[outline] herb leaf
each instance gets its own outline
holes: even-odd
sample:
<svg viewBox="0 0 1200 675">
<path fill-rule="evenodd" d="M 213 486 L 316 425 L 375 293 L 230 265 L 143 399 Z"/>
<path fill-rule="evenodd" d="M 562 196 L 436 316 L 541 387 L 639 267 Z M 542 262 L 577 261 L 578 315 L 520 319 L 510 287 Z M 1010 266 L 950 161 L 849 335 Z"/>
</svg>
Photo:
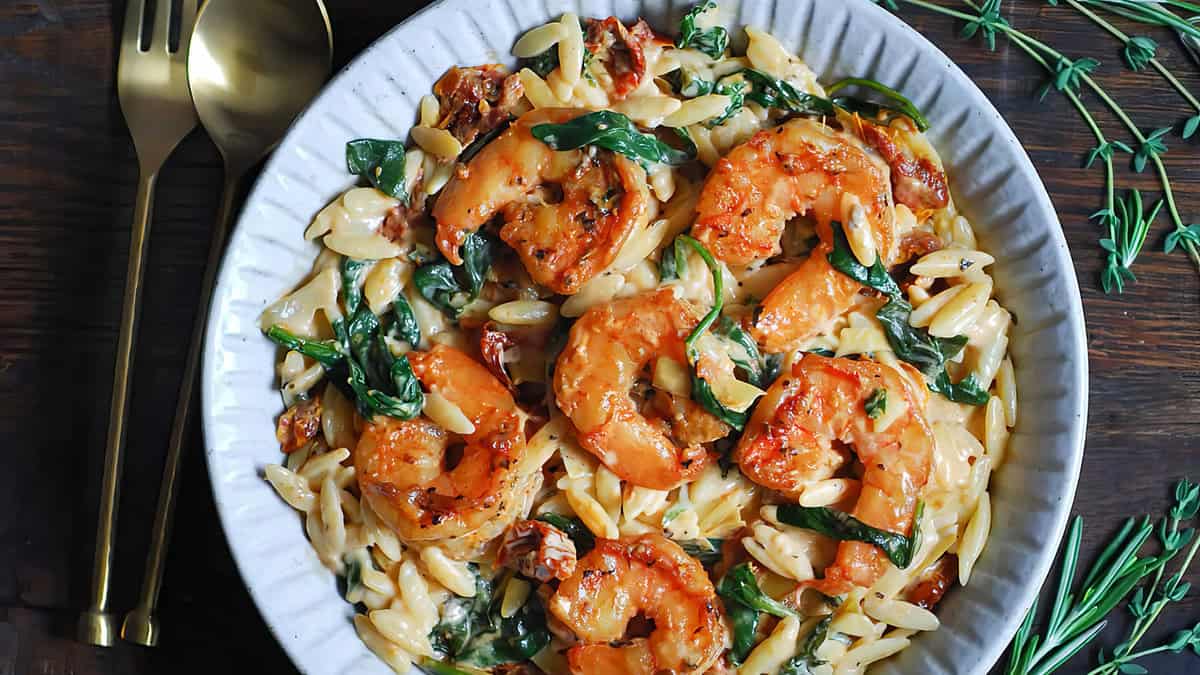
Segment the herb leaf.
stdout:
<svg viewBox="0 0 1200 675">
<path fill-rule="evenodd" d="M 717 594 L 728 601 L 734 601 L 757 611 L 762 612 L 781 618 L 789 616 L 801 617 L 798 611 L 768 596 L 759 588 L 757 580 L 749 563 L 742 563 L 729 570 L 717 585 Z"/>
<path fill-rule="evenodd" d="M 716 8 L 716 2 L 712 0 L 707 0 L 696 5 L 683 16 L 680 23 L 680 35 L 675 44 L 677 48 L 694 48 L 704 53 L 713 59 L 719 59 L 725 51 L 728 45 L 728 32 L 724 27 L 715 26 L 705 30 L 698 30 L 695 23 L 699 15 Z"/>
<path fill-rule="evenodd" d="M 688 150 L 678 150 L 658 140 L 655 136 L 641 132 L 624 114 L 603 110 L 584 114 L 562 124 L 539 124 L 532 127 L 531 134 L 555 150 L 570 150 L 592 145 L 621 154 L 631 159 L 645 163 L 663 163 L 671 165 L 681 165 L 693 159 L 696 154 L 694 144 Z"/>
<path fill-rule="evenodd" d="M 342 364 L 346 357 L 339 344 L 333 340 L 322 341 L 306 339 L 296 336 L 276 323 L 265 333 L 268 338 L 286 349 L 298 352 L 321 363 L 327 370 Z"/>
<path fill-rule="evenodd" d="M 876 546 L 899 568 L 904 569 L 912 562 L 920 536 L 919 526 L 924 509 L 924 502 L 918 502 L 913 521 L 912 535 L 908 536 L 879 529 L 866 524 L 846 513 L 825 507 L 806 507 L 796 504 L 785 504 L 777 506 L 776 517 L 785 524 L 812 530 L 838 540 L 851 540 L 864 542 Z"/>
<path fill-rule="evenodd" d="M 805 639 L 799 654 L 788 660 L 780 669 L 778 675 L 811 675 L 812 669 L 825 663 L 816 657 L 816 651 L 823 643 L 827 636 L 832 616 L 828 616 L 817 623 Z"/>
<path fill-rule="evenodd" d="M 348 314 L 352 315 L 356 313 L 362 299 L 362 288 L 363 280 L 370 266 L 370 262 L 347 257 L 342 258 L 340 270 L 341 276 L 343 299 Z"/>
<path fill-rule="evenodd" d="M 478 296 L 493 261 L 498 244 L 492 236 L 479 232 L 467 234 L 461 249 L 463 265 L 456 267 L 438 256 L 435 260 L 419 267 L 413 272 L 413 282 L 422 296 L 449 316 L 457 320 L 464 308 Z"/>
<path fill-rule="evenodd" d="M 831 225 L 833 232 L 833 250 L 826 256 L 832 267 L 862 284 L 879 291 L 894 299 L 901 297 L 902 291 L 890 275 L 880 256 L 876 255 L 876 259 L 870 268 L 861 264 L 853 254 L 842 226 L 839 222 L 833 221 Z"/>
<path fill-rule="evenodd" d="M 724 543 L 724 539 L 716 538 L 705 538 L 702 539 L 683 541 L 678 542 L 687 554 L 696 559 L 704 566 L 709 566 L 720 560 L 721 556 L 721 548 Z"/>
<path fill-rule="evenodd" d="M 869 418 L 873 419 L 877 419 L 886 413 L 887 405 L 887 389 L 883 388 L 877 388 L 872 393 L 864 402 L 864 408 Z"/>
<path fill-rule="evenodd" d="M 851 112 L 866 112 L 868 117 L 875 117 L 880 110 L 895 112 L 911 119 L 920 132 L 927 131 L 930 125 L 928 121 L 914 103 L 898 91 L 873 79 L 865 78 L 844 78 L 827 88 L 826 92 L 831 95 L 844 88 L 852 86 L 863 87 L 884 95 L 888 99 L 896 103 L 895 107 L 888 106 L 846 97 L 838 97 L 833 99 L 834 104 Z M 875 113 L 870 114 L 873 108 Z"/>
<path fill-rule="evenodd" d="M 392 311 L 394 322 L 392 328 L 397 338 L 406 342 L 415 349 L 419 347 L 421 339 L 420 327 L 411 306 L 403 292 L 399 292 L 393 302 Z"/>
<path fill-rule="evenodd" d="M 347 169 L 350 173 L 364 177 L 374 186 L 381 191 L 408 204 L 410 199 L 405 184 L 405 149 L 404 142 L 399 140 L 364 139 L 351 140 L 346 146 L 346 157 Z"/>
<path fill-rule="evenodd" d="M 943 369 L 928 386 L 930 390 L 943 395 L 951 401 L 978 406 L 986 405 L 990 397 L 989 393 L 981 387 L 974 373 L 969 374 L 957 383 L 952 383 L 947 372 Z"/>
<path fill-rule="evenodd" d="M 778 79 L 758 70 L 749 68 L 739 71 L 754 88 L 745 97 L 765 107 L 773 107 L 803 115 L 833 115 L 835 111 L 834 103 L 826 99 L 803 92 L 784 80 Z"/>
<path fill-rule="evenodd" d="M 904 300 L 894 298 L 877 311 L 876 318 L 881 323 L 890 346 L 898 358 L 915 366 L 928 376 L 935 376 L 943 367 L 946 361 L 958 354 L 966 344 L 967 340 L 966 336 L 957 336 L 950 338 L 940 338 L 929 335 L 926 330 L 909 326 L 909 317 L 912 311 L 912 306 Z"/>
</svg>

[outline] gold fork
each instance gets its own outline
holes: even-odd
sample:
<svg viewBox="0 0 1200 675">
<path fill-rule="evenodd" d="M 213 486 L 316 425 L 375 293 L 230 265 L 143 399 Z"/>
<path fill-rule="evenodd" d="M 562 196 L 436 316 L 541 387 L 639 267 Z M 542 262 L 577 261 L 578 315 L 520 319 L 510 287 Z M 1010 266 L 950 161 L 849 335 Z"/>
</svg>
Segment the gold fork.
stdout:
<svg viewBox="0 0 1200 675">
<path fill-rule="evenodd" d="M 186 77 L 186 55 L 199 0 L 181 0 L 177 12 L 172 12 L 172 0 L 129 0 L 123 25 L 117 75 L 120 106 L 132 136 L 139 163 L 139 178 L 131 231 L 130 248 L 112 394 L 89 608 L 79 617 L 78 636 L 81 641 L 100 646 L 111 646 L 118 636 L 119 618 L 109 611 L 109 591 L 114 554 L 119 487 L 126 434 L 126 412 L 133 361 L 134 338 L 137 331 L 143 270 L 155 182 L 160 168 L 177 145 L 198 123 Z M 172 46 L 170 38 L 173 23 L 179 36 L 177 45 Z M 148 34 L 144 29 L 147 11 L 153 12 Z"/>
</svg>

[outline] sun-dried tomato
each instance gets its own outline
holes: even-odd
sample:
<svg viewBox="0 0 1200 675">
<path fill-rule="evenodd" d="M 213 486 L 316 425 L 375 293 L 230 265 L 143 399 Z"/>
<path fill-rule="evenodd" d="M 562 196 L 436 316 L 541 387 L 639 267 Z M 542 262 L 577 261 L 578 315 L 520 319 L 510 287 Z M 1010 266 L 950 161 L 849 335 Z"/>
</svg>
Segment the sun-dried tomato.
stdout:
<svg viewBox="0 0 1200 675">
<path fill-rule="evenodd" d="M 529 578 L 545 583 L 554 579 L 563 580 L 568 578 L 574 573 L 577 561 L 577 555 L 574 543 L 567 534 L 546 522 L 534 520 L 517 521 L 507 529 L 498 552 L 497 561 L 498 565 L 512 568 Z"/>
<path fill-rule="evenodd" d="M 946 592 L 957 580 L 958 561 L 956 555 L 949 554 L 944 556 L 930 567 L 922 576 L 915 586 L 910 589 L 907 595 L 908 601 L 926 609 L 932 609 L 942 598 Z"/>
<path fill-rule="evenodd" d="M 948 203 L 949 195 L 945 173 L 928 157 L 917 157 L 897 144 L 884 126 L 864 122 L 860 127 L 863 140 L 877 150 L 892 170 L 893 193 L 896 201 L 913 209 L 930 209 L 943 207 Z"/>
<path fill-rule="evenodd" d="M 652 42 L 661 40 L 644 20 L 640 19 L 629 29 L 614 16 L 603 19 L 588 19 L 585 44 L 593 59 L 604 67 L 612 81 L 612 95 L 615 100 L 622 100 L 639 86 L 647 71 L 645 47 Z"/>
<path fill-rule="evenodd" d="M 481 329 L 480 348 L 484 363 L 493 374 L 511 390 L 514 388 L 514 384 L 505 367 L 503 359 L 505 350 L 516 346 L 516 341 L 511 335 L 499 329 L 494 321 L 489 321 L 483 325 Z"/>
<path fill-rule="evenodd" d="M 485 64 L 480 66 L 464 68 L 452 67 L 434 84 L 434 92 L 439 100 L 440 116 L 437 126 L 447 130 L 466 147 L 479 136 L 493 130 L 510 119 L 523 94 L 523 88 L 517 74 L 509 74 L 504 66 L 497 64 Z"/>
<path fill-rule="evenodd" d="M 321 430 L 321 420 L 322 406 L 320 397 L 315 395 L 308 399 L 298 401 L 286 410 L 277 420 L 276 437 L 280 444 L 282 452 L 289 454 L 306 446 Z"/>
</svg>

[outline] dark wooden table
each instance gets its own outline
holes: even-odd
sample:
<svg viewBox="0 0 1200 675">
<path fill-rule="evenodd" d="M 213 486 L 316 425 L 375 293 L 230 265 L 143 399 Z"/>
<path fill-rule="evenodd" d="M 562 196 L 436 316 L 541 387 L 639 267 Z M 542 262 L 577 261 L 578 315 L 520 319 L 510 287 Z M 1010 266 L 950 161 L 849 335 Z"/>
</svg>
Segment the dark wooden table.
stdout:
<svg viewBox="0 0 1200 675">
<path fill-rule="evenodd" d="M 151 650 L 126 645 L 101 650 L 73 642 L 73 625 L 86 596 L 136 171 L 135 157 L 115 97 L 115 47 L 124 7 L 101 0 L 5 0 L 0 5 L 0 423 L 7 469 L 0 472 L 0 675 L 295 672 L 256 612 L 235 571 L 213 507 L 197 431 L 193 431 L 162 602 L 163 645 Z M 1162 217 L 1136 269 L 1139 281 L 1118 297 L 1098 291 L 1100 232 L 1087 218 L 1100 202 L 1100 173 L 1079 166 L 1092 141 L 1065 100 L 1054 93 L 1041 103 L 1033 93 L 1045 77 L 1024 55 L 1003 45 L 994 53 L 957 37 L 958 25 L 925 12 L 906 10 L 904 16 L 967 70 L 1000 109 L 1028 150 L 1057 205 L 1072 250 L 1087 315 L 1091 373 L 1089 439 L 1075 511 L 1086 516 L 1085 561 L 1128 514 L 1163 512 L 1174 479 L 1200 476 L 1200 281 L 1184 255 L 1159 253 L 1167 222 Z M 140 579 L 168 431 L 221 179 L 218 155 L 199 130 L 183 142 L 163 172 L 158 191 L 135 376 L 114 595 L 119 610 L 134 601 Z M 1075 55 L 1103 60 L 1100 78 L 1145 129 L 1174 124 L 1186 115 L 1185 105 L 1154 75 L 1121 68 L 1117 45 L 1070 11 L 1033 0 L 1009 0 L 1004 13 L 1011 22 Z M 338 63 L 342 64 L 423 3 L 330 0 Z M 1200 219 L 1200 147 L 1173 137 L 1166 157 L 1185 217 Z M 1152 32 L 1164 47 L 1164 59 L 1194 91 L 1200 91 L 1200 77 L 1169 34 Z M 1196 594 L 1164 613 L 1154 638 L 1200 619 Z M 1188 654 L 1149 660 L 1155 672 L 1199 672 L 1200 659 Z M 1154 181 L 1121 168 L 1120 183 L 1154 191 Z M 1120 641 L 1125 615 L 1118 612 L 1099 644 Z M 1072 662 L 1065 672 L 1084 673 L 1093 652 Z M 1114 137 L 1128 139 L 1107 115 L 1099 115 Z"/>
</svg>

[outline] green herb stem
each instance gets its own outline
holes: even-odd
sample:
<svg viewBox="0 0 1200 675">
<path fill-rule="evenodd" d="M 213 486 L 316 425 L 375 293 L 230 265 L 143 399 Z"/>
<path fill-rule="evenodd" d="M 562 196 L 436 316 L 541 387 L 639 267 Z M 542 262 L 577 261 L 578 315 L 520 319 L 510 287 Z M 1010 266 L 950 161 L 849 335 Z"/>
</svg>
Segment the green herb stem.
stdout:
<svg viewBox="0 0 1200 675">
<path fill-rule="evenodd" d="M 1027 53 L 1036 51 L 1057 61 L 1069 63 L 1073 62 L 1056 49 L 1002 22 L 988 23 L 991 29 L 1002 32 Z M 1146 137 L 1118 103 L 1096 82 L 1085 72 L 1079 72 L 1080 78 L 1130 132 L 1139 143 L 1146 143 Z M 1152 153 L 1149 158 L 1153 163 L 1160 180 L 1168 212 L 1176 232 L 1183 232 L 1187 230 L 1176 205 L 1168 174 L 1164 165 L 1156 153 Z M 979 21 L 980 16 L 951 9 L 923 0 L 900 0 L 907 4 L 970 23 Z M 1185 250 L 1200 276 L 1200 251 L 1189 238 L 1181 238 L 1179 243 Z M 1039 63 L 1050 72 L 1055 71 L 1045 59 L 1039 59 Z M 978 12 L 980 8 L 970 0 L 964 0 L 965 5 Z M 1189 24 L 1193 31 L 1198 30 Z"/>
<path fill-rule="evenodd" d="M 1124 45 L 1128 45 L 1131 40 L 1129 36 L 1077 0 L 1064 0 L 1064 2 L 1074 8 L 1101 28 L 1115 37 Z M 1148 62 L 1193 108 L 1200 112 L 1200 103 L 1175 76 L 1156 58 L 1151 58 Z"/>
</svg>

